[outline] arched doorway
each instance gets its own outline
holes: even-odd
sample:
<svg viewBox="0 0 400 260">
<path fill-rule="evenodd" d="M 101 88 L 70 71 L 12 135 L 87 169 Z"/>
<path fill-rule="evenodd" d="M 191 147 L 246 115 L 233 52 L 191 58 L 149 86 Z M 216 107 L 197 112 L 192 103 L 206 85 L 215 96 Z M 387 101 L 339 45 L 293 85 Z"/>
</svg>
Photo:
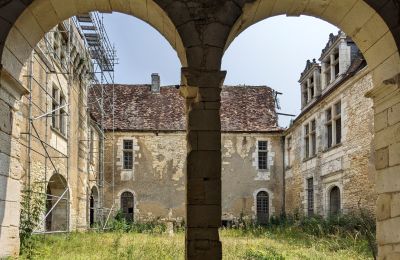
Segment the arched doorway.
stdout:
<svg viewBox="0 0 400 260">
<path fill-rule="evenodd" d="M 97 211 L 99 207 L 99 199 L 98 190 L 96 186 L 93 186 L 91 190 L 89 201 L 89 226 L 92 227 L 93 227 L 96 222 L 98 221 L 97 216 Z"/>
<path fill-rule="evenodd" d="M 257 193 L 256 197 L 257 223 L 261 225 L 264 225 L 268 223 L 269 219 L 269 194 L 265 191 L 261 191 Z"/>
<path fill-rule="evenodd" d="M 133 193 L 129 192 L 130 191 L 126 191 L 121 194 L 121 210 L 123 218 L 128 222 L 133 222 L 134 220 L 134 197 Z"/>
<path fill-rule="evenodd" d="M 341 200 L 340 191 L 339 187 L 335 186 L 330 190 L 329 195 L 329 215 L 336 215 L 340 213 L 341 207 Z"/>
<path fill-rule="evenodd" d="M 46 232 L 61 231 L 68 231 L 69 219 L 69 207 L 68 203 L 69 191 L 67 183 L 65 179 L 62 175 L 58 174 L 54 174 L 50 179 L 47 186 L 46 201 L 45 208 L 46 206 L 46 211 L 45 228 Z"/>
</svg>

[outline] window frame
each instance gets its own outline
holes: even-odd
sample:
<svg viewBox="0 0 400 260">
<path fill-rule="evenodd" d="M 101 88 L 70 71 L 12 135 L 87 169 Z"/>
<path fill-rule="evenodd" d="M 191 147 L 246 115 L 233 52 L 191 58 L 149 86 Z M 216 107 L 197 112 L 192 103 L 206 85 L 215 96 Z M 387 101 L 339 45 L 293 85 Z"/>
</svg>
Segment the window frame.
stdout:
<svg viewBox="0 0 400 260">
<path fill-rule="evenodd" d="M 326 132 L 325 136 L 326 140 L 325 142 L 326 150 L 328 150 L 341 144 L 343 140 L 343 135 L 342 112 L 342 102 L 343 101 L 339 100 L 335 102 L 325 110 L 325 132 Z"/>
<path fill-rule="evenodd" d="M 317 154 L 317 126 L 317 121 L 315 117 L 308 122 L 304 125 L 304 159 L 314 158 Z"/>
<path fill-rule="evenodd" d="M 258 140 L 257 146 L 258 152 L 257 156 L 258 162 L 258 170 L 263 171 L 268 171 L 269 167 L 268 160 L 268 141 L 266 140 Z M 262 149 L 261 148 L 261 143 L 265 143 L 265 145 L 262 145 L 263 148 L 265 147 L 265 149 Z"/>
<path fill-rule="evenodd" d="M 122 145 L 122 162 L 123 170 L 133 170 L 133 140 L 131 139 L 124 139 Z M 127 147 L 125 144 L 129 142 L 130 143 L 130 147 Z M 129 158 L 127 162 L 126 160 L 127 156 L 130 156 L 130 160 Z"/>
<path fill-rule="evenodd" d="M 314 214 L 314 178 L 312 177 L 310 177 L 306 179 L 306 188 L 307 200 L 306 198 L 307 204 L 307 215 L 309 216 L 313 216 Z"/>
</svg>

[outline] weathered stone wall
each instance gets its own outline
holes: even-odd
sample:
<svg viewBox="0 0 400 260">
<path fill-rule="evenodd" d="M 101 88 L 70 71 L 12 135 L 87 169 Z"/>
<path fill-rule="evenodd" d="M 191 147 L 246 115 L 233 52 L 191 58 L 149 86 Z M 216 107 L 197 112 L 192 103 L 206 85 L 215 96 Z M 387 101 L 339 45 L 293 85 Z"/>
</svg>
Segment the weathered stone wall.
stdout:
<svg viewBox="0 0 400 260">
<path fill-rule="evenodd" d="M 23 170 L 21 181 L 23 189 L 33 188 L 41 192 L 47 192 L 47 185 L 59 185 L 54 182 L 63 182 L 58 178 L 51 179 L 57 172 L 67 181 L 68 185 L 62 185 L 62 189 L 55 189 L 51 192 L 61 193 L 68 188 L 65 198 L 69 197 L 69 204 L 61 201 L 64 206 L 57 207 L 51 217 L 57 227 L 64 230 L 87 229 L 88 192 L 92 180 L 96 180 L 95 173 L 88 174 L 88 135 L 87 100 L 86 87 L 89 82 L 85 79 L 85 71 L 82 75 L 82 63 L 78 67 L 72 64 L 70 74 L 61 73 L 63 69 L 57 59 L 52 60 L 49 53 L 53 45 L 54 33 L 49 33 L 48 38 L 50 42 L 47 46 L 43 39 L 39 44 L 25 65 L 21 75 L 21 81 L 28 89 L 31 84 L 32 93 L 22 97 L 21 108 L 21 113 L 23 120 L 21 124 L 20 131 L 24 133 L 20 140 L 21 149 L 20 160 Z M 65 99 L 65 103 L 70 105 L 64 108 L 69 115 L 66 119 L 65 133 L 52 126 L 52 119 L 59 120 L 59 109 L 56 116 L 51 117 L 52 105 L 52 86 L 57 86 Z M 77 40 L 80 36 L 74 30 L 72 45 L 76 51 L 73 55 L 87 55 L 82 47 L 82 42 Z M 44 221 L 36 230 L 45 230 Z M 34 118 L 32 126 L 29 121 L 30 117 Z M 62 218 L 56 218 L 59 214 L 63 214 Z M 58 73 L 50 73 L 51 69 Z M 58 199 L 53 198 L 53 203 Z M 86 63 L 86 67 L 91 66 Z"/>
<path fill-rule="evenodd" d="M 373 146 L 372 141 L 374 136 L 373 117 L 373 101 L 363 96 L 373 87 L 371 75 L 364 69 L 333 91 L 321 101 L 295 121 L 294 125 L 289 128 L 286 134 L 286 141 L 290 136 L 292 140 L 292 148 L 289 156 L 286 149 L 285 161 L 287 166 L 285 174 L 286 182 L 286 212 L 291 213 L 298 211 L 307 213 L 307 186 L 306 179 L 314 177 L 314 213 L 327 216 L 329 212 L 329 191 L 334 186 L 339 187 L 341 198 L 341 208 L 344 213 L 356 211 L 360 208 L 368 210 L 373 214 L 376 197 L 374 181 L 375 175 Z M 326 145 L 325 110 L 341 100 L 342 134 L 342 140 L 340 144 L 327 149 Z M 304 130 L 304 125 L 314 119 L 316 120 L 316 140 L 317 152 L 314 157 L 305 159 Z M 287 163 L 290 155 L 291 164 Z"/>
<path fill-rule="evenodd" d="M 120 210 L 120 195 L 125 191 L 131 191 L 134 195 L 134 216 L 135 220 L 148 220 L 160 217 L 163 218 L 183 219 L 185 212 L 185 180 L 186 144 L 184 132 L 164 133 L 144 133 L 136 132 L 122 133 L 116 132 L 113 142 L 111 133 L 107 133 L 105 148 L 105 157 L 109 163 L 105 164 L 105 194 L 104 203 L 106 208 L 110 208 L 114 205 L 114 209 Z M 123 140 L 133 140 L 133 170 L 124 170 L 123 165 L 122 150 Z M 112 157 L 114 160 L 115 173 L 112 177 Z M 112 183 L 114 177 L 114 195 Z M 114 155 L 111 153 L 114 149 Z"/>
<path fill-rule="evenodd" d="M 398 75 L 391 79 L 387 80 L 380 86 L 375 87 L 368 95 L 374 99 L 375 127 L 376 137 L 374 141 L 374 145 L 376 152 L 376 161 L 375 165 L 377 170 L 376 179 L 376 190 L 379 195 L 378 197 L 376 210 L 377 214 L 377 238 L 379 249 L 379 259 L 400 259 L 400 234 L 399 230 L 400 224 L 400 129 L 400 75 Z"/>
<path fill-rule="evenodd" d="M 269 196 L 269 215 L 280 215 L 282 208 L 283 189 L 282 182 L 283 163 L 281 135 L 279 134 L 245 133 L 224 133 L 222 136 L 222 206 L 223 220 L 228 220 L 237 219 L 241 214 L 256 219 L 256 206 L 255 197 L 259 190 L 267 191 Z M 257 149 L 258 141 L 268 141 L 268 171 L 262 171 L 258 169 L 258 158 Z"/>
<path fill-rule="evenodd" d="M 105 206 L 111 209 L 113 201 L 115 209 L 120 209 L 120 195 L 125 191 L 131 191 L 135 198 L 135 220 L 147 220 L 160 217 L 164 219 L 183 219 L 185 215 L 186 143 L 184 132 L 158 133 L 131 132 L 125 133 L 117 132 L 113 143 L 111 133 L 107 133 L 105 158 L 112 158 L 112 146 L 114 142 L 115 158 L 115 196 L 112 200 L 112 186 L 107 184 L 105 188 Z M 281 138 L 279 134 L 247 133 L 223 133 L 222 138 L 222 204 L 223 220 L 237 219 L 242 213 L 254 219 L 255 215 L 254 195 L 256 191 L 267 190 L 270 196 L 270 215 L 280 214 L 282 206 L 282 172 L 283 162 L 281 148 Z M 269 171 L 259 171 L 257 167 L 257 140 L 268 141 L 269 153 Z M 134 148 L 134 165 L 133 170 L 124 170 L 122 166 L 122 150 L 123 140 L 133 140 Z M 112 165 L 106 164 L 105 173 L 105 183 L 111 183 L 112 179 Z"/>
</svg>

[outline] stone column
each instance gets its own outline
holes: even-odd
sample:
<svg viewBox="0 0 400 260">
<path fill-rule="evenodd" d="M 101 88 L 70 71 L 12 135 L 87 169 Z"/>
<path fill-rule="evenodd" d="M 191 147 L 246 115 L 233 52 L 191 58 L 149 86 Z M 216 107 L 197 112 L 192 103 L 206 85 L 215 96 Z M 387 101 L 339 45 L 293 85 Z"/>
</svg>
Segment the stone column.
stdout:
<svg viewBox="0 0 400 260">
<path fill-rule="evenodd" d="M 19 102 L 21 95 L 27 93 L 27 90 L 5 70 L 1 70 L 0 73 L 0 258 L 11 256 L 18 256 L 19 252 L 19 229 L 21 190 L 21 185 L 20 181 L 22 169 L 20 161 L 20 146 L 18 141 L 20 134 L 20 126 L 22 119 L 19 111 Z"/>
<path fill-rule="evenodd" d="M 222 249 L 218 231 L 221 224 L 221 146 L 220 99 L 221 86 L 227 72 L 217 70 L 213 71 L 182 68 L 183 86 L 180 93 L 186 98 L 187 130 L 187 153 L 186 218 L 186 259 L 222 259 Z"/>
<path fill-rule="evenodd" d="M 400 74 L 392 79 L 385 81 L 381 86 L 375 87 L 366 95 L 374 99 L 374 118 L 375 136 L 374 140 L 375 152 L 376 182 L 376 190 L 378 194 L 376 213 L 377 221 L 377 227 L 378 259 L 400 259 Z"/>
</svg>

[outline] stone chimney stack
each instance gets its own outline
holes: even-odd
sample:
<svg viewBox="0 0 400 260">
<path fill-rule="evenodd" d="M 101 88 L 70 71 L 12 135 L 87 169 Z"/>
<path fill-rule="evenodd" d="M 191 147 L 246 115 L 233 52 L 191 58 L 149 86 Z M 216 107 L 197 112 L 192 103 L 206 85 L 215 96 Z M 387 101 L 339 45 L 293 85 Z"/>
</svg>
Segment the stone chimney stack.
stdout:
<svg viewBox="0 0 400 260">
<path fill-rule="evenodd" d="M 151 86 L 151 91 L 154 93 L 159 93 L 160 91 L 160 77 L 158 73 L 152 73 L 151 76 L 152 81 Z"/>
</svg>

